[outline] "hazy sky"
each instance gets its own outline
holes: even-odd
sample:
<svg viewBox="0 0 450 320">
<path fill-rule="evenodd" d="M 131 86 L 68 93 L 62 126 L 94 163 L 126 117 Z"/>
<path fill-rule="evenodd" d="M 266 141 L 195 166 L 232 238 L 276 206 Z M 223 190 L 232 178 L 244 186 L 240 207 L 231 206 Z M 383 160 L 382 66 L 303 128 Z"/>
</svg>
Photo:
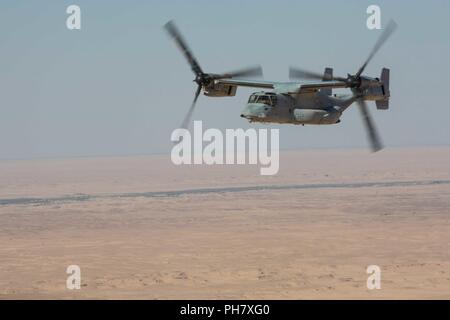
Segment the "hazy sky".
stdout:
<svg viewBox="0 0 450 320">
<path fill-rule="evenodd" d="M 366 69 L 366 75 L 378 76 L 383 66 L 391 68 L 391 110 L 377 112 L 374 104 L 370 103 L 372 113 L 386 146 L 450 144 L 450 106 L 447 99 L 450 88 L 450 1 L 234 1 L 83 1 L 1 1 L 0 9 L 0 159 L 121 154 L 141 154 L 167 152 L 171 149 L 170 132 L 179 125 L 191 102 L 195 88 L 190 68 L 162 27 L 169 19 L 175 19 L 204 70 L 208 72 L 221 72 L 256 64 L 263 65 L 265 80 L 288 81 L 288 66 L 292 65 L 320 71 L 326 66 L 333 66 L 336 74 L 354 73 L 365 59 L 381 31 L 366 29 L 366 7 L 371 4 L 381 5 L 383 24 L 393 17 L 400 27 Z M 270 125 L 280 129 L 280 147 L 286 148 L 366 147 L 367 143 L 358 111 L 355 106 L 346 112 L 340 124 L 331 126 Z M 245 122 L 239 115 L 253 89 L 239 88 L 235 98 L 216 98 L 200 97 L 194 119 L 204 120 L 204 127 L 231 128 L 265 127 Z M 69 31 L 66 27 L 66 7 L 71 4 L 80 5 L 82 12 L 82 31 Z"/>
</svg>

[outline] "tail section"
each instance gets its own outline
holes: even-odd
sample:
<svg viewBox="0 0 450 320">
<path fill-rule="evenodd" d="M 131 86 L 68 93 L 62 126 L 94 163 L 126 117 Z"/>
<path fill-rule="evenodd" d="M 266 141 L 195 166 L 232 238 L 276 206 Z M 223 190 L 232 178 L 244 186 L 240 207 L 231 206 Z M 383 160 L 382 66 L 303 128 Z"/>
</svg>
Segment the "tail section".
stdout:
<svg viewBox="0 0 450 320">
<path fill-rule="evenodd" d="M 386 68 L 383 68 L 381 73 L 380 80 L 383 84 L 382 88 L 384 97 L 386 97 L 384 99 L 375 101 L 376 103 L 377 109 L 381 110 L 385 110 L 389 109 L 389 101 L 390 93 L 389 86 L 390 70 Z"/>
<path fill-rule="evenodd" d="M 332 81 L 333 79 L 333 69 L 331 68 L 325 68 L 324 73 L 322 80 L 323 81 Z M 330 96 L 332 95 L 332 88 L 322 88 L 321 91 L 323 93 Z"/>
</svg>

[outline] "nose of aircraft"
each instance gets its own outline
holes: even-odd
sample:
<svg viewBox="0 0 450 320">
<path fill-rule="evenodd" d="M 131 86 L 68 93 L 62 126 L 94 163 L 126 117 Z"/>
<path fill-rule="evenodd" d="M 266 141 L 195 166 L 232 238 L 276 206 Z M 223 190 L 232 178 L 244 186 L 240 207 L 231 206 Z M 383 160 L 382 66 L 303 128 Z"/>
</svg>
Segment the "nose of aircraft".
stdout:
<svg viewBox="0 0 450 320">
<path fill-rule="evenodd" d="M 248 103 L 242 112 L 240 116 L 244 118 L 250 119 L 253 118 L 265 118 L 270 110 L 271 107 L 267 105 L 259 103 Z"/>
</svg>

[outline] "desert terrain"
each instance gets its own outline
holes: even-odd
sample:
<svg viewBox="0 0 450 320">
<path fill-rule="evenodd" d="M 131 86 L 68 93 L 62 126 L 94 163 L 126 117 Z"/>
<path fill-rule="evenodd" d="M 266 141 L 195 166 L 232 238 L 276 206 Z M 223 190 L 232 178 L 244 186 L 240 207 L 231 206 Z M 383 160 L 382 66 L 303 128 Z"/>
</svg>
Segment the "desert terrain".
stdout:
<svg viewBox="0 0 450 320">
<path fill-rule="evenodd" d="M 366 150 L 331 150 L 283 151 L 280 155 L 280 172 L 274 176 L 261 176 L 257 165 L 174 166 L 167 155 L 0 161 L 0 299 L 345 299 L 450 299 L 450 147 L 426 147 L 420 148 L 389 148 L 373 155 Z M 77 264 L 81 269 L 81 290 L 66 289 L 66 267 Z M 368 265 L 378 265 L 381 269 L 381 289 L 369 290 L 366 286 Z"/>
</svg>

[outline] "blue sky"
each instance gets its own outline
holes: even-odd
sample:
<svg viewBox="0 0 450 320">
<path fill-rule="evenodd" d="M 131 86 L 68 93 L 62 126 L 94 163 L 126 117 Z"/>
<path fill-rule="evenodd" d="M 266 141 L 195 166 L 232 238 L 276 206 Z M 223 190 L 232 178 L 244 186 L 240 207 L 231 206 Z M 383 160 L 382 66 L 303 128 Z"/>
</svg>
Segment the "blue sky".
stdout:
<svg viewBox="0 0 450 320">
<path fill-rule="evenodd" d="M 254 1 L 59 1 L 17 1 L 0 3 L 0 159 L 126 154 L 164 153 L 171 149 L 170 134 L 180 123 L 191 102 L 195 88 L 191 71 L 176 47 L 163 31 L 162 25 L 171 19 L 175 20 L 205 71 L 221 72 L 256 64 L 263 65 L 265 80 L 287 81 L 289 64 L 320 71 L 327 66 L 333 66 L 337 75 L 355 72 L 364 60 L 381 31 L 366 29 L 366 7 L 377 3 L 382 9 L 382 24 L 394 18 L 400 27 L 366 69 L 366 75 L 377 76 L 383 66 L 391 68 L 391 110 L 378 112 L 371 103 L 371 111 L 386 146 L 405 146 L 450 144 L 450 110 L 446 97 L 450 87 L 450 39 L 448 35 L 450 3 L 446 1 Z M 366 147 L 367 143 L 357 107 L 348 109 L 338 126 L 268 126 L 280 129 L 280 147 L 290 149 Z M 200 96 L 194 120 L 204 120 L 204 127 L 231 128 L 265 127 L 245 122 L 239 115 L 252 89 L 239 88 L 237 97 L 217 99 Z M 71 4 L 80 5 L 82 12 L 82 31 L 70 31 L 65 28 L 66 7 Z"/>
</svg>

